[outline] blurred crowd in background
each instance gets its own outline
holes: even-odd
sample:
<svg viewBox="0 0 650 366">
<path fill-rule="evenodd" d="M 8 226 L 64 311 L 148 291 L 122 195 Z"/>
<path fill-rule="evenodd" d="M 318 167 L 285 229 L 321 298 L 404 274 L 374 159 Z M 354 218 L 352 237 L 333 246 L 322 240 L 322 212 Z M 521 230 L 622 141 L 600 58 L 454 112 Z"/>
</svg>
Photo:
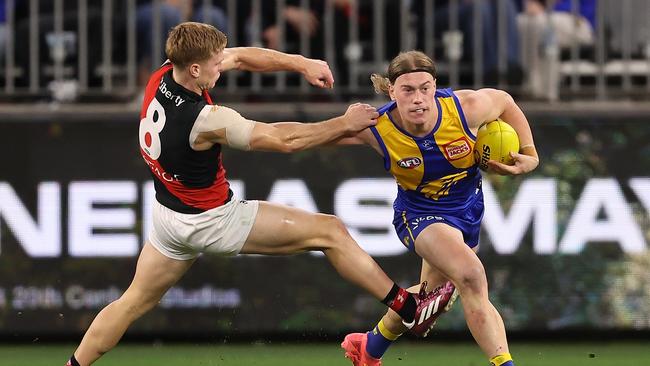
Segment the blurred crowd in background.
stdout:
<svg viewBox="0 0 650 366">
<path fill-rule="evenodd" d="M 460 87 L 498 86 L 525 98 L 554 101 L 566 90 L 572 91 L 571 98 L 611 97 L 610 87 L 620 88 L 625 96 L 645 99 L 650 93 L 650 5 L 644 0 L 245 0 L 51 0 L 0 0 L 0 98 L 52 95 L 65 101 L 96 95 L 93 100 L 112 100 L 135 95 L 152 70 L 164 60 L 164 43 L 168 29 L 183 21 L 198 21 L 213 24 L 228 36 L 230 46 L 262 46 L 327 60 L 332 66 L 341 95 L 364 95 L 369 93 L 368 74 L 385 71 L 385 64 L 401 50 L 419 48 L 435 58 L 440 70 L 439 84 Z M 235 93 L 239 86 L 252 86 L 253 93 L 262 94 L 271 89 L 289 92 L 301 79 L 288 76 L 254 79 L 244 74 L 222 83 L 233 86 L 228 91 Z M 68 86 L 70 93 L 60 92 Z"/>
</svg>

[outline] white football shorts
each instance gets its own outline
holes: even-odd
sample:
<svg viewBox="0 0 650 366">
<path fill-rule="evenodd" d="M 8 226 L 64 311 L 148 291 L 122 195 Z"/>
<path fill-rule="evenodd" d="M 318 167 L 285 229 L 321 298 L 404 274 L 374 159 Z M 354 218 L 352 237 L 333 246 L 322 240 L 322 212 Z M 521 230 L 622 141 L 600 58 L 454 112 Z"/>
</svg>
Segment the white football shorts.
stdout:
<svg viewBox="0 0 650 366">
<path fill-rule="evenodd" d="M 235 256 L 240 252 L 254 224 L 259 205 L 258 201 L 248 201 L 232 198 L 229 202 L 223 205 L 198 214 L 185 214 L 174 211 L 164 206 L 155 199 L 153 205 L 153 225 L 148 239 L 154 247 L 164 255 L 170 258 L 180 260 L 187 260 L 195 258 L 202 253 L 208 253 L 223 256 Z"/>
</svg>

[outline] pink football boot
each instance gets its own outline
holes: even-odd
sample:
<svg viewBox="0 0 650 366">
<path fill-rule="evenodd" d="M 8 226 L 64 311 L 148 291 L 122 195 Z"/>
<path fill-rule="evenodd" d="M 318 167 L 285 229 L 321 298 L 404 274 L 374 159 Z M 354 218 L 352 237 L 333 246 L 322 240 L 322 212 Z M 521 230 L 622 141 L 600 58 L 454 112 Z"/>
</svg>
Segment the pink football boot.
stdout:
<svg viewBox="0 0 650 366">
<path fill-rule="evenodd" d="M 381 366 L 381 359 L 372 358 L 366 351 L 367 338 L 367 333 L 351 333 L 346 336 L 340 346 L 345 350 L 345 357 L 351 360 L 354 366 Z"/>
</svg>

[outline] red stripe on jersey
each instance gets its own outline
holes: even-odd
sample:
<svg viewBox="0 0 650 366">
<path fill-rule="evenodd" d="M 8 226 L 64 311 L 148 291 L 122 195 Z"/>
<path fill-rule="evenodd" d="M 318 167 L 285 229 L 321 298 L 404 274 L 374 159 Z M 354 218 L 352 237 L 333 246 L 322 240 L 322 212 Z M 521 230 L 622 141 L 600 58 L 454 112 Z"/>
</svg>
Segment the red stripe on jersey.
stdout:
<svg viewBox="0 0 650 366">
<path fill-rule="evenodd" d="M 145 88 L 145 92 L 141 111 L 140 118 L 141 119 L 145 118 L 148 106 L 154 98 L 158 89 L 161 80 L 166 72 L 173 68 L 173 64 L 169 63 L 164 64 L 157 70 L 152 74 Z"/>
<path fill-rule="evenodd" d="M 180 181 L 170 174 L 165 171 L 158 161 L 150 159 L 141 147 L 141 155 L 151 170 L 153 174 L 167 189 L 172 194 L 185 204 L 192 207 L 207 210 L 223 205 L 226 201 L 229 195 L 229 184 L 225 178 L 226 172 L 221 163 L 221 153 L 219 156 L 219 165 L 214 182 L 210 187 L 202 188 L 197 188 L 187 187 Z"/>
<path fill-rule="evenodd" d="M 209 105 L 214 105 L 213 101 L 212 101 L 211 97 L 206 89 L 204 89 L 202 94 L 204 98 Z"/>
</svg>

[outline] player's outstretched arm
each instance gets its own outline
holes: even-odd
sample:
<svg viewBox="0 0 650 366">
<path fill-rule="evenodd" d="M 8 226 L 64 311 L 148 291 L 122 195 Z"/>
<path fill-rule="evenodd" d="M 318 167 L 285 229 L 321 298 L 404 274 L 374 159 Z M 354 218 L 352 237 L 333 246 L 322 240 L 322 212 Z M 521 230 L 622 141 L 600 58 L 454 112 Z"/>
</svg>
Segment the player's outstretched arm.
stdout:
<svg viewBox="0 0 650 366">
<path fill-rule="evenodd" d="M 315 86 L 323 88 L 332 88 L 334 81 L 332 73 L 327 63 L 321 60 L 307 58 L 301 55 L 289 54 L 269 49 L 254 47 L 236 47 L 224 49 L 224 59 L 221 65 L 221 71 L 227 71 L 232 69 L 257 72 L 291 71 L 301 73 L 309 83 Z"/>
<path fill-rule="evenodd" d="M 497 173 L 504 175 L 516 175 L 528 173 L 536 168 L 539 163 L 539 158 L 535 147 L 531 129 L 527 118 L 511 96 L 503 90 L 487 88 L 476 90 L 463 90 L 457 92 L 470 128 L 476 128 L 482 123 L 500 118 L 512 126 L 518 134 L 520 142 L 520 153 L 511 153 L 515 162 L 512 166 L 493 161 L 488 162 L 488 166 Z"/>
<path fill-rule="evenodd" d="M 366 104 L 356 103 L 349 106 L 345 114 L 325 121 L 314 123 L 284 122 L 270 124 L 258 123 L 253 130 L 250 146 L 253 150 L 285 152 L 290 153 L 328 144 L 343 137 L 356 135 L 360 131 L 376 124 L 377 113 L 375 108 Z"/>
<path fill-rule="evenodd" d="M 366 104 L 357 103 L 348 107 L 344 115 L 320 122 L 314 123 L 287 122 L 271 123 L 265 123 L 248 120 L 232 109 L 222 106 L 206 106 L 199 116 L 190 135 L 191 147 L 198 151 L 210 149 L 214 144 L 220 144 L 243 150 L 273 151 L 291 153 L 327 144 L 346 136 L 353 136 L 370 126 L 375 125 L 378 114 L 375 108 Z"/>
</svg>

